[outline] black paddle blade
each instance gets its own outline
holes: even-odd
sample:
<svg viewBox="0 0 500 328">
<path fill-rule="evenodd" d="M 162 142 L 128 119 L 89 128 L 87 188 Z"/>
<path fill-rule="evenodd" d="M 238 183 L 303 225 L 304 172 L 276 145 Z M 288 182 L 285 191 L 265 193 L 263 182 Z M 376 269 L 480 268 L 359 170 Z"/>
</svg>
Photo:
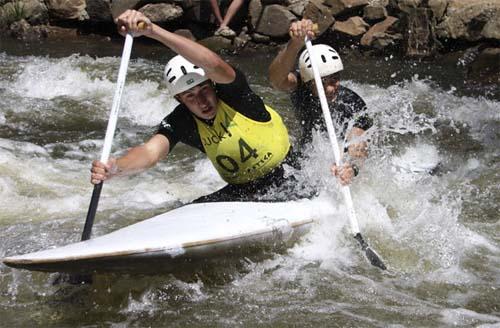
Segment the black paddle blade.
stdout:
<svg viewBox="0 0 500 328">
<path fill-rule="evenodd" d="M 366 256 L 372 265 L 377 267 L 383 270 L 385 270 L 387 269 L 385 265 L 377 253 L 369 247 L 368 246 L 365 250 L 365 252 Z"/>
<path fill-rule="evenodd" d="M 89 208 L 86 219 L 81 239 L 83 241 L 90 239 L 91 234 L 99 200 L 103 184 L 103 182 L 94 185 L 94 187 Z M 52 285 L 57 285 L 65 283 L 68 283 L 72 285 L 79 285 L 92 284 L 92 275 L 86 274 L 73 274 L 61 273 L 52 281 Z"/>
<path fill-rule="evenodd" d="M 383 270 L 386 270 L 387 268 L 383 262 L 380 257 L 375 251 L 371 249 L 364 239 L 360 233 L 357 233 L 354 237 L 360 244 L 362 248 L 365 252 L 366 256 L 372 265 L 377 267 Z"/>
</svg>

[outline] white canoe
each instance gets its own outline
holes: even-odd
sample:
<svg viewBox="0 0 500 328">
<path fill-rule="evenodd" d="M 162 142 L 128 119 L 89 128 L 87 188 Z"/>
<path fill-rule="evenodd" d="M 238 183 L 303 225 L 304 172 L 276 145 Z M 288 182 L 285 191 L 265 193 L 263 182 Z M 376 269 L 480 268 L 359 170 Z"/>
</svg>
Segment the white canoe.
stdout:
<svg viewBox="0 0 500 328">
<path fill-rule="evenodd" d="M 179 270 L 191 270 L 195 266 L 200 266 L 208 260 L 227 259 L 233 257 L 240 257 L 258 250 L 274 250 L 289 246 L 307 232 L 314 221 L 314 201 L 302 200 L 290 202 L 227 202 L 192 204 L 182 207 L 93 239 L 64 246 L 17 256 L 8 257 L 3 259 L 4 264 L 11 267 L 37 271 L 58 272 L 129 272 L 142 273 L 173 272 Z"/>
</svg>

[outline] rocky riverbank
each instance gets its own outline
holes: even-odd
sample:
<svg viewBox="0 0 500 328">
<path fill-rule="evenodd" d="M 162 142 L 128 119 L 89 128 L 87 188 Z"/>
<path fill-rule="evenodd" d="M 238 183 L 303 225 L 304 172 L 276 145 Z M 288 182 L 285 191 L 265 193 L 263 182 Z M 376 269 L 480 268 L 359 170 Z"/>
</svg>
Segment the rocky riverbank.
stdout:
<svg viewBox="0 0 500 328">
<path fill-rule="evenodd" d="M 154 22 L 180 34 L 201 42 L 216 50 L 224 49 L 236 53 L 243 50 L 278 46 L 287 42 L 289 24 L 294 20 L 306 17 L 319 24 L 320 41 L 335 44 L 338 49 L 346 48 L 355 49 L 365 54 L 384 55 L 390 54 L 412 58 L 432 59 L 444 56 L 454 56 L 455 51 L 460 51 L 460 63 L 474 78 L 489 83 L 500 83 L 500 0 L 253 0 L 245 2 L 230 26 L 238 33 L 233 37 L 214 36 L 216 25 L 208 0 L 42 0 L 0 0 L 0 29 L 4 35 L 26 41 L 53 38 L 74 38 L 87 33 L 108 38 L 116 36 L 116 29 L 112 18 L 127 8 L 134 8 L 143 12 Z M 227 8 L 230 1 L 221 0 L 221 9 Z"/>
</svg>

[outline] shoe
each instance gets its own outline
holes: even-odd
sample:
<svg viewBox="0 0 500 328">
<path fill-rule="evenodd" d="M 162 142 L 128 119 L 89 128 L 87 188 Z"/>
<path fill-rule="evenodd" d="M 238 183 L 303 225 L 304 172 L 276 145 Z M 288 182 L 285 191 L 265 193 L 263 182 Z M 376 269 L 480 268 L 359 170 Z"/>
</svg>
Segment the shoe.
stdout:
<svg viewBox="0 0 500 328">
<path fill-rule="evenodd" d="M 220 36 L 228 38 L 231 38 L 236 36 L 236 34 L 233 30 L 226 26 L 224 27 L 217 29 L 214 34 L 216 36 Z"/>
</svg>

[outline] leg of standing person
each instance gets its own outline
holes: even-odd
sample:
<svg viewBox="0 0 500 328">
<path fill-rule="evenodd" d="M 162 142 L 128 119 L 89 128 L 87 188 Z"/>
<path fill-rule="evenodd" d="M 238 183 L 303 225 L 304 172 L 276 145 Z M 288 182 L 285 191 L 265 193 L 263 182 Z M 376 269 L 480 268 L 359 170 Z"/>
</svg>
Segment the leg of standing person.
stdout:
<svg viewBox="0 0 500 328">
<path fill-rule="evenodd" d="M 228 9 L 218 30 L 216 31 L 216 35 L 221 35 L 227 37 L 235 36 L 237 34 L 232 30 L 230 29 L 228 25 L 229 25 L 232 19 L 244 3 L 244 0 L 233 0 L 230 5 Z"/>
<path fill-rule="evenodd" d="M 223 20 L 218 3 L 218 0 L 210 0 L 210 3 L 213 13 L 215 16 L 217 20 L 218 25 L 221 26 L 223 22 Z"/>
</svg>

